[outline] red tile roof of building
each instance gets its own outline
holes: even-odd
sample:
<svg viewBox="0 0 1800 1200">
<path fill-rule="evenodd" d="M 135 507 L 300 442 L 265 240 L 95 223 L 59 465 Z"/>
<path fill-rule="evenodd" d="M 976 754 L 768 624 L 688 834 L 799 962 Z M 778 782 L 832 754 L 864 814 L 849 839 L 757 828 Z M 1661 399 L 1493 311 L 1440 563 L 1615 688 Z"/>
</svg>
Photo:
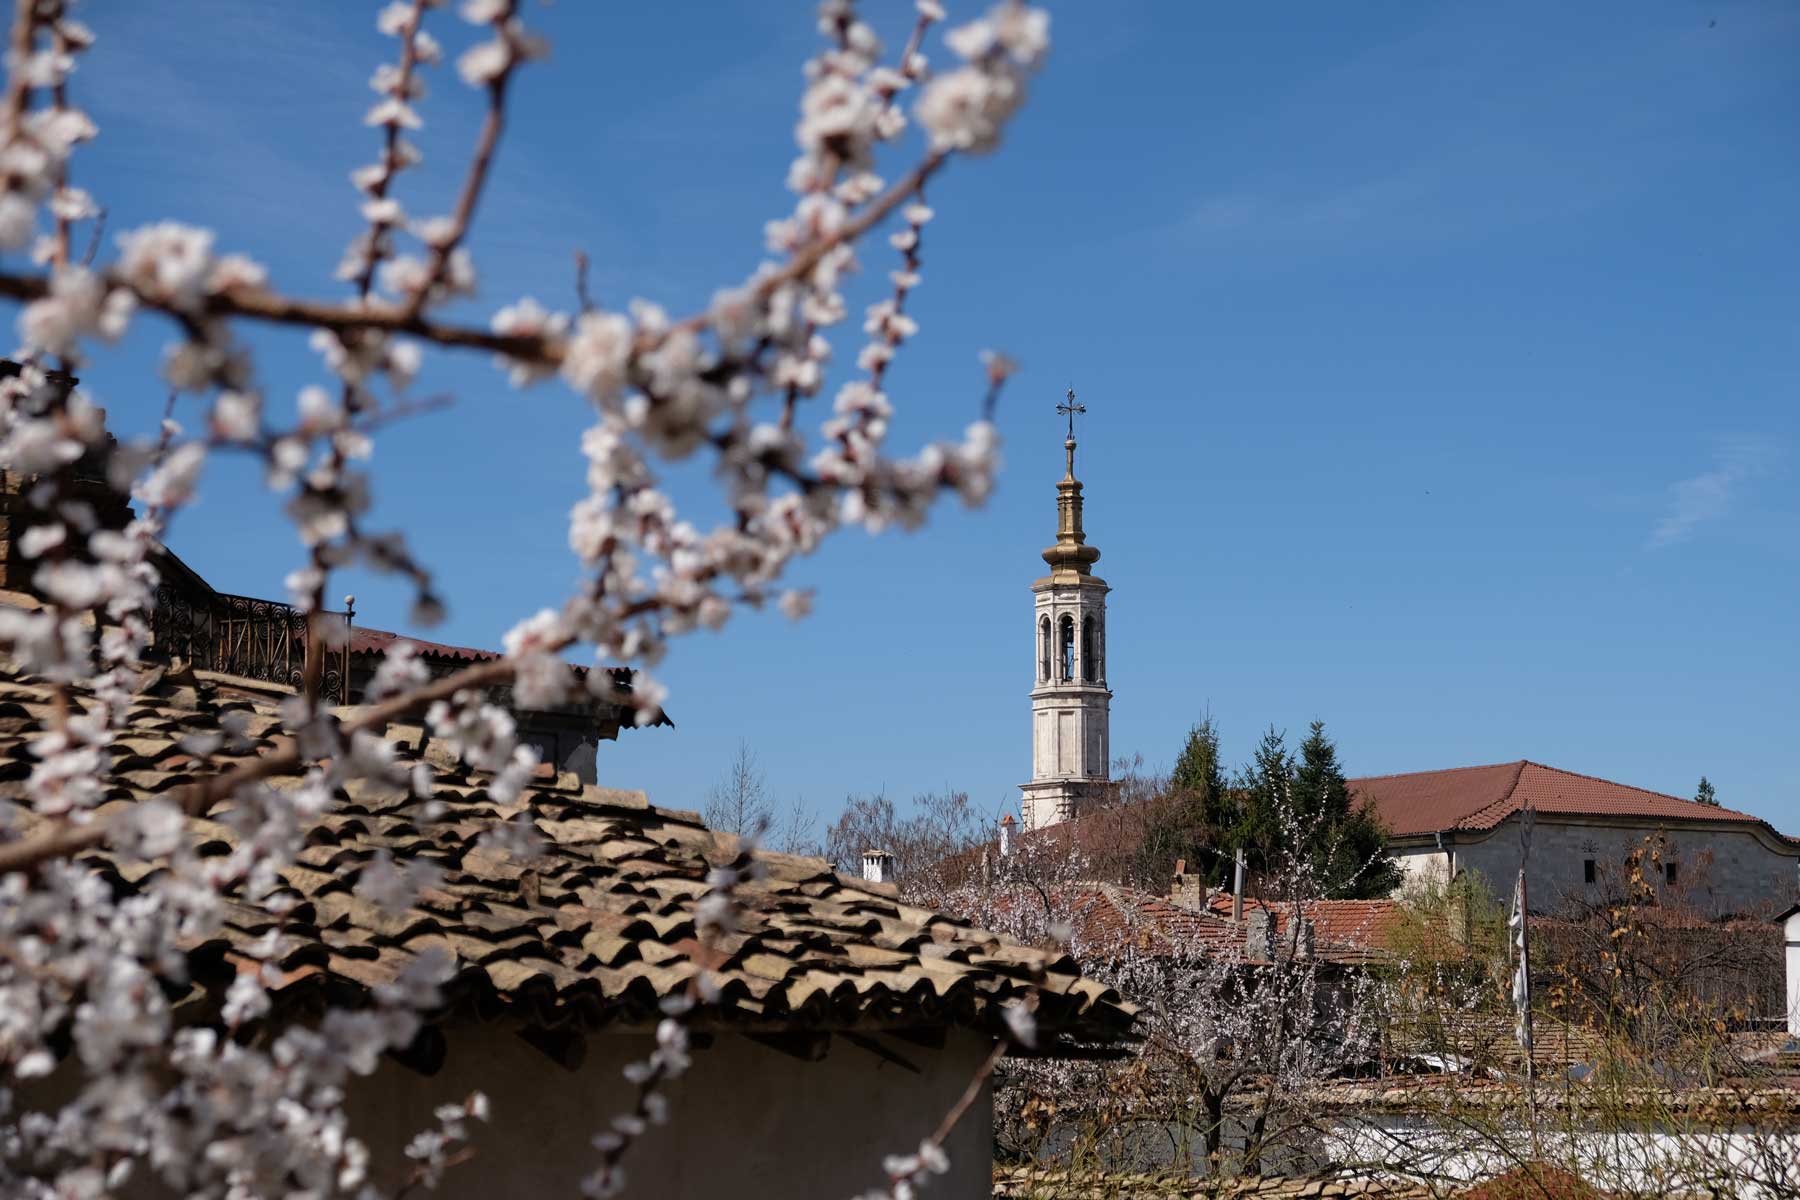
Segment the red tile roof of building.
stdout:
<svg viewBox="0 0 1800 1200">
<path fill-rule="evenodd" d="M 1343 951 L 1379 949 L 1383 947 L 1400 914 L 1400 903 L 1391 899 L 1321 899 L 1304 901 L 1300 906 L 1305 918 L 1313 922 L 1317 945 Z M 1265 907 L 1277 915 L 1277 932 L 1285 931 L 1292 904 L 1265 901 L 1246 895 L 1244 902 L 1245 913 Z M 1207 900 L 1208 910 L 1228 918 L 1234 904 L 1230 894 L 1215 891 Z"/>
<path fill-rule="evenodd" d="M 1190 911 L 1156 895 L 1121 885 L 1094 882 L 1077 885 L 1081 893 L 1072 906 L 1074 927 L 1071 943 L 1077 955 L 1101 953 L 1132 943 L 1151 955 L 1173 957 L 1236 951 L 1243 949 L 1244 930 L 1228 920 Z"/>
<path fill-rule="evenodd" d="M 1218 894 L 1208 899 L 1206 912 L 1194 912 L 1162 896 L 1121 885 L 1095 882 L 1076 885 L 1081 893 L 1074 904 L 1072 947 L 1077 954 L 1100 952 L 1129 943 L 1150 954 L 1167 958 L 1245 951 L 1247 926 L 1230 920 L 1231 896 Z M 1333 962 L 1363 962 L 1382 951 L 1399 906 L 1392 900 L 1310 900 L 1300 904 L 1304 917 L 1314 923 L 1316 956 Z M 1276 915 L 1276 935 L 1285 933 L 1294 906 L 1245 897 L 1245 912 L 1265 908 Z"/>
<path fill-rule="evenodd" d="M 1720 821 L 1767 825 L 1754 815 L 1554 768 L 1526 760 L 1507 763 L 1354 779 L 1349 782 L 1353 792 L 1376 811 L 1392 836 L 1402 837 L 1455 829 L 1487 830 L 1529 805 L 1538 812 L 1570 815 L 1634 817 L 1656 821 Z"/>
<path fill-rule="evenodd" d="M 502 655 L 496 651 L 434 642 L 392 631 L 372 628 L 358 625 L 352 628 L 350 650 L 354 653 L 384 654 L 394 643 L 401 641 L 411 642 L 421 655 L 430 658 L 448 658 L 471 662 L 499 659 Z"/>
</svg>

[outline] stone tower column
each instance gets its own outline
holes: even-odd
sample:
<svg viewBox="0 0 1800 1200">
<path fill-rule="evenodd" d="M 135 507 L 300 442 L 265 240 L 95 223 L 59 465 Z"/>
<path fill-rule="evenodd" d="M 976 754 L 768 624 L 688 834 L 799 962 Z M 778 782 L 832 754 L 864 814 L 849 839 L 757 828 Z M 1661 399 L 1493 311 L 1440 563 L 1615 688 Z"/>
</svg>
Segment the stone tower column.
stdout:
<svg viewBox="0 0 1800 1200">
<path fill-rule="evenodd" d="M 1109 733 L 1110 695 L 1106 672 L 1106 583 L 1090 571 L 1101 552 L 1084 541 L 1082 485 L 1075 477 L 1073 414 L 1083 411 L 1070 391 L 1068 401 L 1058 409 L 1070 417 L 1065 476 L 1058 484 L 1058 527 L 1056 544 L 1042 552 L 1051 573 L 1033 582 L 1032 776 L 1021 788 L 1022 823 L 1026 829 L 1042 828 L 1078 814 L 1085 800 L 1102 797 L 1109 786 L 1110 738 Z"/>
</svg>

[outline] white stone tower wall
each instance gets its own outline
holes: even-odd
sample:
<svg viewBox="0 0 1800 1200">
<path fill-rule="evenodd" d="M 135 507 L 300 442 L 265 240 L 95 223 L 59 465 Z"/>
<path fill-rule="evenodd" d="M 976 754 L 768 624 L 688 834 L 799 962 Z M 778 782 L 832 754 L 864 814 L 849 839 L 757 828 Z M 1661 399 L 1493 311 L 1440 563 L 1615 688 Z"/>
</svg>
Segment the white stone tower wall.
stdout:
<svg viewBox="0 0 1800 1200">
<path fill-rule="evenodd" d="M 1066 439 L 1067 472 L 1058 485 L 1058 534 L 1056 544 L 1042 552 L 1051 573 L 1033 583 L 1032 656 L 1032 769 L 1030 781 L 1021 786 L 1023 826 L 1038 829 L 1076 815 L 1086 799 L 1102 796 L 1109 785 L 1110 741 L 1109 716 L 1111 694 L 1107 684 L 1106 583 L 1090 572 L 1101 553 L 1086 542 L 1082 521 L 1082 486 L 1074 474 L 1075 441 Z"/>
<path fill-rule="evenodd" d="M 1104 587 L 1044 589 L 1037 596 L 1033 667 L 1033 781 L 1055 778 L 1104 779 L 1110 759 L 1108 730 L 1109 694 L 1106 687 L 1104 645 L 1105 619 Z M 1060 632 L 1063 617 L 1069 617 L 1074 631 L 1071 680 L 1063 681 Z M 1047 679 L 1043 667 L 1042 631 L 1046 620 L 1051 634 L 1051 661 Z M 1082 631 L 1087 620 L 1093 622 L 1093 663 L 1089 663 Z"/>
</svg>

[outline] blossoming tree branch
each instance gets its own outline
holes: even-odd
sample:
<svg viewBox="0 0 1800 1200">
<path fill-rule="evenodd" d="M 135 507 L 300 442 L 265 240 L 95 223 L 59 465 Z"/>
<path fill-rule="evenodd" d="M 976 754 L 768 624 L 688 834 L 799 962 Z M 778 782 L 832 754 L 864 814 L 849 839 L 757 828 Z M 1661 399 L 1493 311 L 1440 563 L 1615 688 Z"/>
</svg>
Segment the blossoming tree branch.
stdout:
<svg viewBox="0 0 1800 1200">
<path fill-rule="evenodd" d="M 331 797 L 359 779 L 412 792 L 423 820 L 437 818 L 429 770 L 400 768 L 381 727 L 414 712 L 504 797 L 518 795 L 536 759 L 482 688 L 505 681 L 527 708 L 590 692 L 652 717 L 664 694 L 649 674 L 673 638 L 770 602 L 800 618 L 810 597 L 783 583 L 792 561 L 847 528 L 916 527 L 946 493 L 976 505 L 990 492 L 998 456 L 992 409 L 1011 364 L 991 354 L 962 435 L 901 458 L 889 449 L 888 367 L 918 330 L 907 309 L 925 258 L 929 184 L 951 159 L 992 151 L 1047 51 L 1047 16 L 1013 0 L 936 38 L 945 15 L 937 0 L 920 0 L 894 56 L 846 0 L 826 0 L 817 21 L 823 46 L 807 64 L 787 181 L 795 204 L 766 227 L 766 257 L 747 272 L 726 272 L 705 311 L 674 315 L 652 302 L 560 312 L 527 295 L 500 305 L 486 323 L 462 319 L 479 280 L 468 242 L 507 135 L 510 99 L 551 51 L 515 0 L 465 0 L 458 21 L 434 0 L 394 0 L 376 18 L 395 53 L 375 69 L 367 123 L 373 160 L 348 172 L 365 225 L 340 258 L 335 293 L 321 279 L 290 295 L 250 255 L 174 219 L 101 237 L 103 202 L 80 187 L 80 150 L 100 134 L 79 103 L 91 82 L 76 69 L 96 35 L 59 0 L 16 0 L 8 42 L 0 143 L 0 294 L 18 303 L 19 373 L 0 382 L 0 460 L 23 479 L 34 520 L 22 545 L 41 607 L 0 609 L 0 644 L 18 669 L 52 683 L 56 715 L 34 743 L 28 807 L 50 820 L 23 836 L 0 833 L 0 1064 L 19 1081 L 49 1072 L 66 1028 L 92 1087 L 56 1111 L 19 1113 L 0 1089 L 0 1188 L 13 1195 L 93 1195 L 146 1173 L 189 1195 L 255 1194 L 274 1179 L 291 1195 L 338 1195 L 435 1183 L 486 1101 L 447 1107 L 414 1144 L 408 1174 L 382 1176 L 345 1124 L 342 1083 L 415 1035 L 445 968 L 425 957 L 367 1006 L 252 1042 L 232 1035 L 266 1010 L 280 930 L 271 933 L 263 970 L 238 975 L 223 1010 L 224 1029 L 175 1026 L 155 978 L 219 921 L 223 893 L 266 899 Z M 369 526 L 374 450 L 421 401 L 409 390 L 428 352 L 484 354 L 516 389 L 549 388 L 593 413 L 582 443 L 587 489 L 568 517 L 568 542 L 585 569 L 580 589 L 514 625 L 503 657 L 434 681 L 404 648 L 387 656 L 361 708 L 340 718 L 320 704 L 318 652 L 341 628 L 321 617 L 333 573 L 356 564 L 409 580 L 419 624 L 440 618 L 448 602 L 402 532 Z M 197 773 L 202 781 L 98 819 L 150 636 L 159 541 L 219 454 L 251 455 L 292 521 L 298 553 L 286 586 L 309 620 L 306 682 L 285 705 L 275 750 Z M 158 367 L 145 364 L 142 393 L 173 396 L 156 438 L 118 438 L 73 380 L 92 350 L 148 319 L 171 333 Z M 455 41 L 455 74 L 487 100 L 460 187 L 449 198 L 409 192 L 428 75 L 441 71 Z M 655 1087 L 687 1062 L 679 1017 L 708 1000 L 703 980 L 660 1033 L 638 1109 L 598 1143 L 593 1191 L 616 1191 L 631 1134 L 660 1113 Z M 841 287 L 882 230 L 892 245 L 891 292 L 863 312 L 854 373 L 820 406 L 835 335 L 853 318 Z M 657 482 L 661 466 L 705 454 L 733 518 L 709 530 L 684 518 Z M 297 388 L 262 378 L 242 331 L 251 324 L 307 332 L 318 375 Z M 119 899 L 73 856 L 96 845 L 165 866 L 128 900 Z M 97 460 L 137 507 L 128 527 L 104 528 L 77 486 L 75 464 Z M 184 847 L 183 822 L 228 798 L 240 838 L 229 855 L 200 858 Z M 357 887 L 382 907 L 404 907 L 431 879 L 420 865 L 385 862 Z M 735 870 L 720 869 L 700 933 L 729 928 Z M 638 668 L 627 693 L 602 669 L 576 677 L 564 654 Z M 533 832 L 517 822 L 488 831 L 494 849 L 530 854 Z M 183 747 L 204 764 L 242 740 L 228 722 L 224 735 Z M 935 1147 L 889 1170 L 899 1188 Z M 299 774 L 299 786 L 270 787 L 275 774 Z"/>
</svg>

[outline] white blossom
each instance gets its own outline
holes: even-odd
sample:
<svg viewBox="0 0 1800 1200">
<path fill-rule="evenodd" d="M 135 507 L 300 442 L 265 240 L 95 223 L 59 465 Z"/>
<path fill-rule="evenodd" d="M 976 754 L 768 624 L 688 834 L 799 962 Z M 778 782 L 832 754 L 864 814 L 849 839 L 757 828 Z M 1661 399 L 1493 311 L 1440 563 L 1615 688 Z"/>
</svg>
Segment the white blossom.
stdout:
<svg viewBox="0 0 1800 1200">
<path fill-rule="evenodd" d="M 15 192 L 0 193 L 0 249 L 14 250 L 22 248 L 30 242 L 36 227 L 36 207 L 25 197 Z"/>
<path fill-rule="evenodd" d="M 633 332 L 630 320 L 622 315 L 607 313 L 584 313 L 577 319 L 574 332 L 565 346 L 561 370 L 563 378 L 575 389 L 604 407 L 617 404 L 627 381 L 633 346 Z"/>
<path fill-rule="evenodd" d="M 121 254 L 119 268 L 123 276 L 142 296 L 166 302 L 180 309 L 194 309 L 203 297 L 214 265 L 212 252 L 213 234 L 209 231 L 173 222 L 161 222 L 119 236 Z"/>
<path fill-rule="evenodd" d="M 567 314 L 548 312 L 534 297 L 526 296 L 496 313 L 491 326 L 494 332 L 505 335 L 561 338 L 570 326 Z M 555 372 L 539 360 L 528 360 L 499 356 L 497 362 L 507 370 L 513 387 L 521 387 L 547 377 Z"/>
<path fill-rule="evenodd" d="M 109 342 L 116 341 L 126 328 L 134 307 L 134 297 L 124 289 L 111 289 L 98 274 L 81 266 L 58 269 L 52 277 L 50 295 L 24 307 L 19 319 L 19 335 L 26 344 L 52 354 L 72 356 L 81 337 L 94 334 Z"/>
</svg>

